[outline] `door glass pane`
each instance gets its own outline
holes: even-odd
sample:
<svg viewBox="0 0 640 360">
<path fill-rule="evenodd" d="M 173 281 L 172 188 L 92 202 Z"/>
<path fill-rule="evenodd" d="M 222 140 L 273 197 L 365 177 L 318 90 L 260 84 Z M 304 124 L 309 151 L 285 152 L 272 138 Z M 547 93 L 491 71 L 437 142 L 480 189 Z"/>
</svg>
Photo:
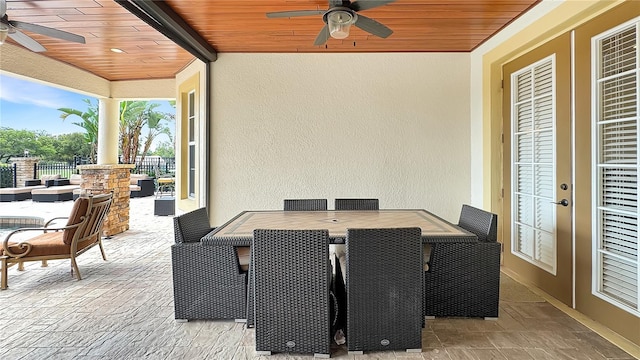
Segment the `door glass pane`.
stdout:
<svg viewBox="0 0 640 360">
<path fill-rule="evenodd" d="M 593 47 L 597 59 L 592 70 L 596 77 L 594 84 L 593 101 L 597 108 L 594 112 L 593 127 L 596 137 L 592 145 L 594 150 L 593 163 L 593 221 L 597 228 L 593 238 L 594 259 L 593 276 L 596 280 L 593 293 L 608 302 L 636 314 L 640 314 L 638 302 L 638 274 L 639 270 L 638 253 L 638 140 L 638 75 L 639 67 L 637 62 L 638 40 L 636 23 L 612 30 L 595 38 Z"/>
<path fill-rule="evenodd" d="M 556 259 L 555 206 L 553 202 L 555 198 L 555 148 L 554 144 L 555 132 L 555 113 L 554 109 L 555 95 L 555 65 L 553 55 L 516 72 L 512 76 L 512 99 L 516 99 L 512 111 L 512 128 L 516 130 L 512 135 L 512 153 L 513 165 L 512 182 L 514 191 L 511 209 L 515 212 L 512 217 L 515 222 L 512 227 L 512 253 L 547 271 L 556 274 Z"/>
</svg>

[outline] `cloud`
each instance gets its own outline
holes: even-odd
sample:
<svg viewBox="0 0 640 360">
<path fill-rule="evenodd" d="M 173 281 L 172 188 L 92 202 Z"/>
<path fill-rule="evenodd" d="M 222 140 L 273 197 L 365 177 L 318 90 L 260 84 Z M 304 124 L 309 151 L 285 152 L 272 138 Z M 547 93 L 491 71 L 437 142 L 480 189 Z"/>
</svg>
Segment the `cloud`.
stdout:
<svg viewBox="0 0 640 360">
<path fill-rule="evenodd" d="M 6 76 L 0 76 L 0 99 L 17 104 L 32 105 L 53 109 L 57 109 L 61 107 L 67 107 L 70 102 L 74 101 L 70 99 L 67 91 L 32 82 Z"/>
</svg>

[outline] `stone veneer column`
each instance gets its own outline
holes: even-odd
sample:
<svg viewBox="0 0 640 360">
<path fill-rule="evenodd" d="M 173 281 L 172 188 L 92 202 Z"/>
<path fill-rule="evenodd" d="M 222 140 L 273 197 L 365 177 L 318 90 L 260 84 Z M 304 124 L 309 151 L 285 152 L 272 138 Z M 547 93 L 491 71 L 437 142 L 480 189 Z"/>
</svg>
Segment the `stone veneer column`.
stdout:
<svg viewBox="0 0 640 360">
<path fill-rule="evenodd" d="M 129 229 L 130 191 L 129 185 L 130 177 L 130 169 L 134 168 L 135 164 L 116 164 L 112 165 L 82 165 L 78 166 L 83 180 L 80 188 L 87 193 L 92 194 L 107 193 L 113 190 L 113 198 L 110 210 L 107 218 L 103 227 L 103 232 L 105 236 L 109 236 L 123 232 Z"/>
<path fill-rule="evenodd" d="M 34 179 L 34 168 L 35 164 L 40 160 L 35 157 L 16 157 L 11 159 L 11 164 L 16 163 L 16 170 L 17 172 L 16 176 L 17 182 L 16 187 L 25 187 L 25 181 Z"/>
</svg>

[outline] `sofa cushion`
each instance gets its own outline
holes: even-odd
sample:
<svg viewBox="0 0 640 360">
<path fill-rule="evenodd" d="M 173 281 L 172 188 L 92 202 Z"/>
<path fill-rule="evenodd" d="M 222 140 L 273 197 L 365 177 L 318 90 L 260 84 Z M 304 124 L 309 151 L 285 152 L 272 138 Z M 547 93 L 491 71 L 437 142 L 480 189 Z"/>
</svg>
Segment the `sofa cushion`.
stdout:
<svg viewBox="0 0 640 360">
<path fill-rule="evenodd" d="M 75 201 L 70 215 L 68 219 L 67 226 L 72 225 L 78 224 L 82 221 L 82 217 L 86 215 L 89 204 L 89 198 L 84 197 L 80 197 Z M 63 241 L 65 245 L 69 245 L 72 243 L 73 237 L 77 229 L 76 227 L 72 229 L 68 229 L 64 231 Z"/>
<path fill-rule="evenodd" d="M 47 183 L 47 181 L 52 180 L 58 179 L 60 178 L 60 174 L 51 174 L 49 175 L 42 175 L 40 179 L 42 185 L 46 185 Z"/>
<path fill-rule="evenodd" d="M 79 174 L 72 174 L 69 179 L 69 183 L 75 185 L 80 185 L 82 182 L 82 176 Z"/>
<path fill-rule="evenodd" d="M 132 185 L 136 185 L 138 184 L 138 180 L 150 179 L 150 177 L 146 174 L 131 174 L 130 177 L 130 184 Z"/>
</svg>

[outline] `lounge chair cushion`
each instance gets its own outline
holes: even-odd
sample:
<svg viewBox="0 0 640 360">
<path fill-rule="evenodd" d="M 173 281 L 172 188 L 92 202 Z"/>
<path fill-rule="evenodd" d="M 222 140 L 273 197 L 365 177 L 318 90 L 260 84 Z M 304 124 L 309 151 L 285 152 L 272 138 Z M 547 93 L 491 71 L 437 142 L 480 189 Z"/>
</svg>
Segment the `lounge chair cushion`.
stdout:
<svg viewBox="0 0 640 360">
<path fill-rule="evenodd" d="M 81 222 L 83 214 L 86 214 L 89 203 L 89 199 L 81 197 L 75 201 L 70 215 L 68 219 L 67 226 L 77 224 Z M 63 240 L 64 244 L 69 245 L 71 244 L 74 235 L 77 228 L 69 229 L 64 231 Z"/>
<path fill-rule="evenodd" d="M 130 185 L 138 185 L 138 180 L 143 180 L 150 179 L 150 177 L 146 174 L 131 174 L 130 177 Z"/>
<path fill-rule="evenodd" d="M 30 257 L 40 256 L 61 255 L 68 255 L 70 252 L 70 244 L 64 244 L 62 240 L 63 232 L 47 232 L 32 238 L 30 238 L 28 242 L 33 246 L 29 254 Z M 18 247 L 18 243 L 13 242 L 9 242 L 9 247 L 12 252 L 19 254 L 26 250 Z M 94 241 L 85 241 L 78 243 L 78 251 L 92 244 Z M 4 255 L 4 249 L 0 252 Z"/>
<path fill-rule="evenodd" d="M 61 177 L 60 174 L 53 174 L 51 175 L 42 175 L 41 178 L 41 183 L 42 185 L 46 185 L 48 180 L 53 180 L 58 179 Z"/>
<path fill-rule="evenodd" d="M 80 174 L 72 174 L 69 179 L 69 183 L 73 185 L 80 185 L 82 182 L 82 178 Z"/>
</svg>

